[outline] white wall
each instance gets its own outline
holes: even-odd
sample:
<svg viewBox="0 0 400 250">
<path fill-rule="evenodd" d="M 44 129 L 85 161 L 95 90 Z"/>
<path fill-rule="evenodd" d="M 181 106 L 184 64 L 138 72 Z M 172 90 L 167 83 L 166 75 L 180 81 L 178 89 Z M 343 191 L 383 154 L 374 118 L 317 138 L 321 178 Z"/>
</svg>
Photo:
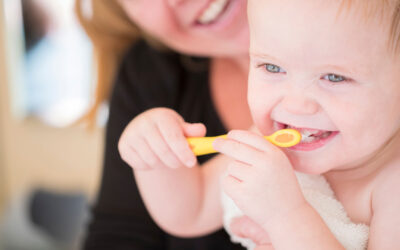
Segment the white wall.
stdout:
<svg viewBox="0 0 400 250">
<path fill-rule="evenodd" d="M 10 66 L 6 64 L 6 48 L 4 36 L 4 21 L 2 1 L 0 0 L 0 205 L 3 206 L 4 202 L 19 194 L 26 192 L 33 187 L 46 187 L 58 190 L 82 190 L 90 195 L 95 194 L 100 174 L 103 145 L 103 130 L 99 129 L 89 132 L 80 127 L 62 128 L 55 128 L 47 126 L 33 118 L 25 119 L 20 121 L 13 117 L 10 111 L 9 87 L 11 83 Z"/>
</svg>

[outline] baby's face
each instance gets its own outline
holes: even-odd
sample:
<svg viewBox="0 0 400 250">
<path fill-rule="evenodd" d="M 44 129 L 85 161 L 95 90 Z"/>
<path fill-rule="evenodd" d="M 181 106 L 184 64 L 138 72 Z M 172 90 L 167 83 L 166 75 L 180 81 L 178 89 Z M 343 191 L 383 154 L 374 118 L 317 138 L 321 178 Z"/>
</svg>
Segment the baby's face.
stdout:
<svg viewBox="0 0 400 250">
<path fill-rule="evenodd" d="M 356 13 L 352 10 L 344 10 L 338 15 L 339 1 L 315 0 L 287 0 L 271 1 L 249 0 L 250 44 L 250 52 L 251 58 L 248 95 L 249 103 L 255 123 L 262 133 L 269 134 L 276 130 L 289 126 L 298 128 L 307 138 L 308 142 L 287 150 L 288 155 L 297 170 L 305 172 L 319 174 L 334 169 L 352 168 L 374 155 L 400 127 L 400 61 L 394 59 L 393 54 L 388 47 L 390 17 L 365 19 L 360 11 Z"/>
</svg>

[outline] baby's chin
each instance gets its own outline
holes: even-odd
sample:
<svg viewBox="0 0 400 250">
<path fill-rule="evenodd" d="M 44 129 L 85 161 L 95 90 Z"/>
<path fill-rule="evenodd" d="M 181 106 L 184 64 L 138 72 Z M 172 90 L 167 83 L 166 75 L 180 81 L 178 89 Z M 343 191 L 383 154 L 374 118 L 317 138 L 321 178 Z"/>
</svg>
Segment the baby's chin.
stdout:
<svg viewBox="0 0 400 250">
<path fill-rule="evenodd" d="M 319 160 L 315 159 L 306 159 L 299 157 L 288 156 L 290 161 L 292 164 L 293 168 L 295 171 L 307 174 L 318 175 L 324 174 L 330 170 L 330 166 L 326 165 L 327 161 L 326 160 L 321 162 Z"/>
</svg>

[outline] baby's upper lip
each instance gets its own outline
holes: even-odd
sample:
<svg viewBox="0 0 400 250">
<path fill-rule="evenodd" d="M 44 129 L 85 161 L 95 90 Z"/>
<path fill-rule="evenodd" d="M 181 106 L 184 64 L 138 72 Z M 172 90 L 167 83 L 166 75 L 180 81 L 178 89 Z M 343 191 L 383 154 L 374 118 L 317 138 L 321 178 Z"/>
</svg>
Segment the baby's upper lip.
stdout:
<svg viewBox="0 0 400 250">
<path fill-rule="evenodd" d="M 300 131 L 306 131 L 306 130 L 312 133 L 313 134 L 321 134 L 325 132 L 334 132 L 331 130 L 318 128 L 310 126 L 299 126 L 286 123 L 276 121 L 278 125 L 278 129 L 289 128 L 295 129 Z"/>
</svg>

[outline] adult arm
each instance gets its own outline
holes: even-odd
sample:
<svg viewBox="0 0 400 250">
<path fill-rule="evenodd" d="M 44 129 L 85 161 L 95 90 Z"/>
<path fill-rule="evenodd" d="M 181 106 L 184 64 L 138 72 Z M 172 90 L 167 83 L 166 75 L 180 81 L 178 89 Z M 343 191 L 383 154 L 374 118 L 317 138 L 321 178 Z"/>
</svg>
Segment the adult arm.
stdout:
<svg viewBox="0 0 400 250">
<path fill-rule="evenodd" d="M 87 250 L 92 249 L 149 249 L 164 249 L 165 234 L 153 221 L 147 211 L 139 194 L 131 168 L 120 158 L 117 147 L 119 138 L 123 130 L 130 120 L 151 105 L 151 100 L 146 100 L 146 95 L 135 88 L 141 84 L 146 88 L 145 75 L 139 75 L 150 67 L 148 65 L 142 64 L 143 69 L 137 68 L 137 61 L 145 61 L 140 59 L 147 56 L 142 46 L 135 47 L 124 60 L 118 73 L 110 103 L 109 117 L 106 129 L 105 146 L 103 169 L 100 191 L 95 205 L 92 211 L 92 217 L 87 232 L 83 248 Z"/>
</svg>

